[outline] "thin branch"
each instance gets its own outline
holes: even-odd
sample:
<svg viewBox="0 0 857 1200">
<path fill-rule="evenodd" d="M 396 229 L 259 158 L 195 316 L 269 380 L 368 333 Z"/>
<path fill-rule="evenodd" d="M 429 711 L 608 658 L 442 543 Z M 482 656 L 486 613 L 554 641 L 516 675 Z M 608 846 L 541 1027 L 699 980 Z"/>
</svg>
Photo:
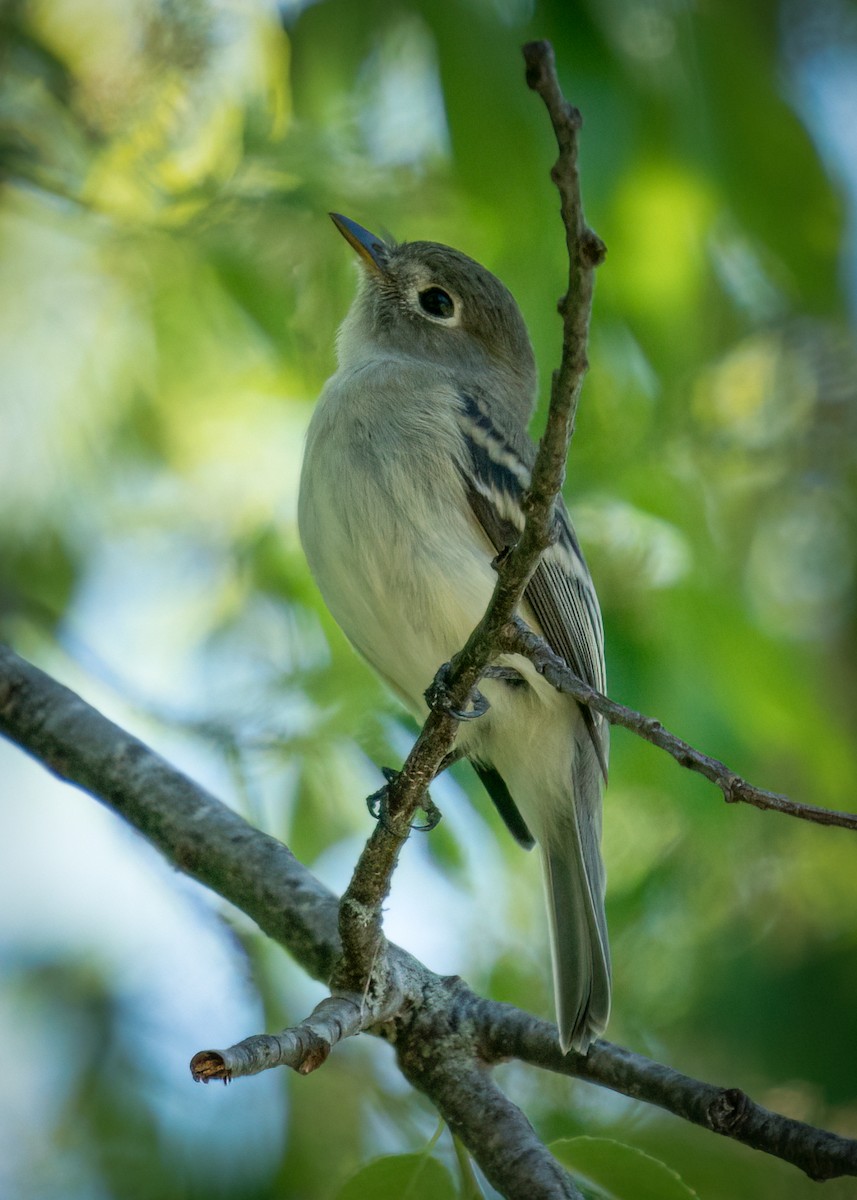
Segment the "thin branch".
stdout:
<svg viewBox="0 0 857 1200">
<path fill-rule="evenodd" d="M 0 731 L 53 773 L 103 802 L 150 841 L 172 863 L 248 914 L 265 933 L 284 946 L 312 977 L 326 981 L 339 954 L 336 899 L 281 843 L 261 832 L 62 685 L 0 644 Z M 456 1101 L 450 1078 L 437 1075 L 438 1065 L 459 1061 L 466 1078 L 477 1064 L 513 1057 L 553 1071 L 579 1077 L 650 1103 L 799 1166 L 815 1179 L 857 1174 L 857 1143 L 773 1114 L 763 1120 L 747 1120 L 736 1090 L 716 1088 L 601 1040 L 584 1056 L 559 1054 L 555 1026 L 506 1005 L 476 997 L 461 980 L 440 978 L 402 949 L 390 943 L 389 956 L 403 999 L 399 1011 L 385 1024 L 371 1029 L 394 1043 L 408 1077 L 445 1113 L 481 1166 L 495 1153 L 496 1096 L 480 1118 L 482 1093 L 467 1091 Z M 514 1114 L 502 1113 L 505 1128 L 527 1133 Z M 343 1017 L 343 1029 L 348 1023 L 346 1011 L 327 1000 L 319 1008 Z M 275 1064 L 256 1052 L 255 1071 Z M 527 1138 L 524 1157 L 536 1153 Z"/>
<path fill-rule="evenodd" d="M 359 997 L 338 996 L 324 997 L 305 1021 L 276 1035 L 255 1035 L 224 1050 L 206 1050 L 197 1052 L 191 1060 L 190 1067 L 194 1081 L 207 1083 L 215 1079 L 227 1082 L 240 1076 L 252 1075 L 277 1066 L 289 1066 L 304 1076 L 323 1065 L 335 1043 L 369 1028 L 366 1011 Z"/>
<path fill-rule="evenodd" d="M 584 222 L 577 166 L 578 141 L 581 124 L 580 113 L 563 99 L 557 79 L 552 48 L 546 41 L 524 46 L 528 84 L 544 98 L 556 135 L 560 155 L 551 173 L 560 195 L 569 256 L 568 291 L 561 302 L 564 330 L 561 366 L 553 377 L 548 418 L 523 506 L 527 518 L 521 537 L 502 559 L 491 603 L 464 647 L 444 670 L 442 684 L 444 703 L 434 705 L 401 771 L 386 791 L 387 821 L 379 822 L 358 861 L 340 909 L 340 932 L 345 952 L 335 985 L 358 990 L 374 970 L 380 985 L 385 967 L 381 915 L 393 872 L 410 823 L 433 779 L 452 750 L 459 723 L 450 710 L 463 710 L 485 669 L 499 654 L 501 631 L 516 612 L 541 555 L 551 542 L 555 499 L 562 485 L 576 407 L 587 365 L 586 350 L 595 268 L 604 258 L 605 248 Z M 441 690 L 437 680 L 427 695 L 430 702 Z"/>
<path fill-rule="evenodd" d="M 567 292 L 558 304 L 563 320 L 563 345 L 561 363 L 552 380 L 551 409 L 561 415 L 565 428 L 565 440 L 556 439 L 550 455 L 551 474 L 545 483 L 551 488 L 554 478 L 560 481 L 547 502 L 551 505 L 563 479 L 570 440 L 573 435 L 577 408 L 584 375 L 588 367 L 587 348 L 594 282 L 594 269 L 604 261 L 607 247 L 586 224 L 583 213 L 578 166 L 579 133 L 583 123 L 580 111 L 565 100 L 558 82 L 553 48 L 548 41 L 534 41 L 523 46 L 527 84 L 544 101 L 557 141 L 559 157 L 551 172 L 551 177 L 559 193 L 561 218 L 565 229 L 569 271 Z M 537 475 L 534 471 L 533 492 L 537 490 Z"/>
<path fill-rule="evenodd" d="M 672 756 L 680 766 L 698 773 L 719 787 L 727 803 L 745 803 L 761 809 L 775 811 L 817 824 L 857 830 L 857 813 L 844 812 L 795 801 L 784 795 L 756 787 L 745 780 L 720 761 L 701 752 L 665 728 L 661 722 L 611 700 L 586 684 L 551 649 L 544 640 L 526 627 L 518 618 L 506 624 L 501 636 L 505 652 L 520 654 L 528 658 L 539 672 L 558 690 L 573 696 L 601 714 L 611 723 L 628 729 Z"/>
<path fill-rule="evenodd" d="M 559 305 L 564 324 L 563 353 L 559 371 L 554 374 L 551 404 L 551 420 L 559 410 L 565 415 L 569 440 L 573 433 L 577 404 L 587 363 L 586 352 L 594 275 L 592 268 L 602 262 L 607 251 L 600 239 L 586 227 L 581 206 L 577 159 L 578 133 L 583 122 L 579 111 L 565 100 L 558 84 L 553 50 L 549 42 L 539 41 L 523 46 L 528 85 L 540 95 L 548 111 L 561 155 L 551 174 L 559 192 L 569 260 L 569 288 Z M 620 724 L 669 753 L 680 765 L 697 772 L 719 786 L 727 803 L 743 802 L 762 809 L 770 809 L 816 823 L 857 829 L 857 814 L 834 811 L 793 801 L 786 796 L 753 786 L 718 760 L 704 754 L 665 729 L 661 723 L 616 703 L 589 688 L 534 634 L 511 637 L 506 629 L 503 635 L 505 647 L 526 655 L 549 681 L 601 713 L 613 724 Z M 553 459 L 554 477 L 561 477 L 567 451 L 567 441 L 560 461 Z M 559 438 L 553 444 L 553 454 L 560 454 Z M 536 492 L 538 463 L 531 492 Z"/>
</svg>

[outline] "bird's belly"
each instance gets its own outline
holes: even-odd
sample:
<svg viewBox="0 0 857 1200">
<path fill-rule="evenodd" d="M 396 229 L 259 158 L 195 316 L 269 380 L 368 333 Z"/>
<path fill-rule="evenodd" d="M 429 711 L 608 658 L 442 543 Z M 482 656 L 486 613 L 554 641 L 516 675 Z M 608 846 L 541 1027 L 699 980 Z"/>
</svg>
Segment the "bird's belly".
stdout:
<svg viewBox="0 0 857 1200">
<path fill-rule="evenodd" d="M 391 506 L 386 494 L 368 498 L 363 487 L 362 504 L 344 494 L 324 513 L 304 514 L 301 531 L 310 565 L 328 608 L 350 641 L 418 716 L 426 711 L 423 695 L 440 665 L 460 649 L 484 612 L 495 583 L 490 550 L 464 511 L 424 493 L 417 498 L 422 511 Z"/>
</svg>

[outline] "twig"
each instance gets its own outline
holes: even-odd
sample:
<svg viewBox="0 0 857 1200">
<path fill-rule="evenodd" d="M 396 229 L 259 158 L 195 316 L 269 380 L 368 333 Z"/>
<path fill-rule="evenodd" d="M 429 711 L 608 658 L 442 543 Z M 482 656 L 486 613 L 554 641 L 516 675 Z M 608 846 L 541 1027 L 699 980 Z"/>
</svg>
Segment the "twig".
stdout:
<svg viewBox="0 0 857 1200">
<path fill-rule="evenodd" d="M 445 671 L 446 710 L 432 710 L 398 777 L 389 786 L 387 794 L 388 827 L 380 821 L 357 863 L 340 910 L 340 930 L 344 951 L 336 985 L 356 989 L 367 978 L 372 964 L 378 977 L 384 974 L 384 948 L 381 920 L 382 907 L 408 827 L 430 784 L 453 747 L 458 724 L 447 709 L 464 709 L 471 691 L 500 650 L 501 631 L 519 607 L 525 589 L 543 551 L 551 544 L 554 503 L 562 484 L 576 406 L 587 365 L 586 344 L 592 300 L 594 269 L 604 257 L 604 245 L 584 224 L 576 159 L 581 115 L 563 99 L 556 76 L 553 52 L 549 42 L 537 42 L 524 46 L 528 84 L 544 98 L 555 131 L 560 154 L 551 174 L 560 193 L 569 255 L 569 288 L 561 303 L 564 331 L 561 366 L 553 377 L 548 418 L 523 504 L 526 521 L 521 537 L 503 558 L 491 602 L 478 626 Z"/>
<path fill-rule="evenodd" d="M 857 813 L 844 812 L 795 801 L 784 795 L 756 787 L 739 776 L 724 763 L 701 752 L 665 728 L 661 722 L 611 700 L 586 684 L 551 649 L 544 640 L 516 619 L 507 624 L 502 632 L 502 642 L 505 652 L 523 654 L 557 690 L 571 695 L 600 713 L 611 723 L 628 729 L 672 756 L 680 766 L 698 773 L 719 787 L 727 803 L 745 803 L 761 809 L 775 811 L 817 824 L 857 830 Z"/>
<path fill-rule="evenodd" d="M 276 1035 L 255 1035 L 224 1050 L 203 1050 L 194 1055 L 189 1064 L 194 1081 L 207 1083 L 215 1079 L 227 1082 L 242 1075 L 252 1075 L 277 1066 L 289 1066 L 302 1075 L 307 1075 L 322 1065 L 337 1042 L 362 1031 L 368 1027 L 365 1011 L 359 997 L 331 996 L 322 1000 L 305 1021 Z"/>
<path fill-rule="evenodd" d="M 587 348 L 594 282 L 594 269 L 604 261 L 606 250 L 604 243 L 584 222 L 578 167 L 578 146 L 582 117 L 578 109 L 565 100 L 558 83 L 553 48 L 548 41 L 534 41 L 523 46 L 527 84 L 544 101 L 557 141 L 559 157 L 551 172 L 551 178 L 559 192 L 561 216 L 565 230 L 569 266 L 568 287 L 558 306 L 563 319 L 563 346 L 560 366 L 552 378 L 551 409 L 561 413 L 565 424 L 565 440 L 556 439 L 551 455 L 551 479 L 563 479 L 570 440 L 574 431 L 576 414 L 583 378 L 588 367 Z M 534 471 L 532 493 L 537 491 L 537 475 Z"/>
<path fill-rule="evenodd" d="M 249 915 L 265 933 L 284 946 L 312 977 L 326 981 L 339 953 L 336 898 L 279 842 L 258 830 L 62 685 L 0 644 L 0 731 L 60 778 L 94 796 L 141 833 L 173 864 Z M 402 949 L 390 943 L 389 958 L 404 1000 L 390 1027 L 373 1025 L 371 1032 L 390 1037 L 409 1077 L 459 1130 L 478 1163 L 496 1162 L 495 1095 L 486 1111 L 478 1107 L 487 1096 L 463 1088 L 456 1098 L 452 1080 L 437 1076 L 436 1065 L 459 1062 L 465 1083 L 475 1067 L 512 1056 L 546 1069 L 580 1077 L 649 1103 L 800 1166 L 815 1179 L 857 1174 L 857 1143 L 771 1113 L 763 1121 L 747 1120 L 737 1092 L 713 1087 L 602 1040 L 586 1055 L 560 1056 L 554 1026 L 510 1006 L 476 997 L 461 980 L 440 978 Z M 532 1168 L 534 1151 L 525 1124 L 516 1127 Z M 275 1064 L 257 1053 L 253 1059 L 257 1072 Z M 506 1113 L 502 1118 L 509 1130 L 518 1118 Z"/>
</svg>

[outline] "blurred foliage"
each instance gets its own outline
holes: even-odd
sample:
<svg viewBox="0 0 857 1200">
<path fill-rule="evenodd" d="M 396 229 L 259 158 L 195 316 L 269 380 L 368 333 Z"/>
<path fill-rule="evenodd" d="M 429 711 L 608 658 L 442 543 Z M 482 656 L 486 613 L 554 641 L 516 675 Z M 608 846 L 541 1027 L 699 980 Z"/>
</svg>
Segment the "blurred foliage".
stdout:
<svg viewBox="0 0 857 1200">
<path fill-rule="evenodd" d="M 852 805 L 856 759 L 857 357 L 853 338 L 857 12 L 849 1 L 540 0 L 236 2 L 228 0 L 7 0 L 0 12 L 0 563 L 0 633 L 221 784 L 229 799 L 340 886 L 368 824 L 361 797 L 379 785 L 377 764 L 398 762 L 414 729 L 333 627 L 307 574 L 294 527 L 302 432 L 334 357 L 334 335 L 353 291 L 354 267 L 325 214 L 339 209 L 372 227 L 455 244 L 492 268 L 520 299 L 546 382 L 558 353 L 564 245 L 548 170 L 555 150 L 543 110 L 523 84 L 519 44 L 535 36 L 553 39 L 564 88 L 585 115 L 582 168 L 588 217 L 610 249 L 598 279 L 590 363 L 569 472 L 569 498 L 604 607 L 612 695 L 659 718 L 757 783 L 835 808 Z M 768 1106 L 857 1137 L 857 879 L 853 838 L 754 811 L 726 808 L 713 790 L 633 738 L 616 733 L 604 832 L 617 988 L 610 1037 L 712 1081 L 743 1087 Z M 366 1169 L 394 1172 L 418 1161 L 435 1125 L 429 1108 L 401 1084 L 384 1045 L 347 1045 L 314 1077 L 242 1082 L 217 1101 L 176 1083 L 184 1062 L 142 1068 L 130 1038 L 153 1015 L 114 965 L 115 953 L 85 937 L 34 956 L 11 925 L 0 1019 L 28 1048 L 20 1072 L 6 1070 L 0 1112 L 39 1111 L 40 1136 L 3 1139 L 0 1189 L 24 1198 L 325 1197 L 360 1194 L 346 1180 L 375 1155 L 417 1155 Z M 546 942 L 535 864 L 508 842 L 467 768 L 437 786 L 445 823 L 405 855 L 421 876 L 406 944 L 495 997 L 551 1013 Z M 653 1155 L 704 1200 L 810 1197 L 816 1188 L 790 1168 L 612 1095 L 507 1065 L 501 1078 L 546 1139 L 600 1135 Z M 270 1028 L 300 1014 L 300 975 L 242 925 L 219 930 L 239 974 L 245 960 Z M 283 1118 L 259 1119 L 253 1151 L 226 1131 L 265 1094 Z M 47 820 L 14 857 L 41 866 L 53 833 Z M 429 1168 L 469 1186 L 445 1135 Z M 188 1138 L 192 1107 L 213 1114 Z M 409 906 L 399 879 L 389 915 Z M 854 1193 L 837 1181 L 824 1186 L 830 1200 Z M 48 924 L 53 876 L 42 870 Z M 177 892 L 178 910 L 202 903 Z"/>
<path fill-rule="evenodd" d="M 458 1200 L 460 1194 L 447 1170 L 435 1159 L 426 1154 L 389 1156 L 379 1159 L 357 1172 L 345 1185 L 337 1196 L 337 1200 L 362 1200 L 370 1196 L 380 1200 L 398 1200 L 405 1195 L 410 1200 Z"/>
<path fill-rule="evenodd" d="M 584 1189 L 587 1196 L 592 1195 L 597 1200 L 622 1200 L 627 1196 L 634 1196 L 636 1200 L 695 1200 L 697 1194 L 689 1189 L 675 1172 L 650 1155 L 611 1139 L 582 1136 L 553 1143 L 550 1148 L 554 1154 L 574 1175 Z"/>
</svg>

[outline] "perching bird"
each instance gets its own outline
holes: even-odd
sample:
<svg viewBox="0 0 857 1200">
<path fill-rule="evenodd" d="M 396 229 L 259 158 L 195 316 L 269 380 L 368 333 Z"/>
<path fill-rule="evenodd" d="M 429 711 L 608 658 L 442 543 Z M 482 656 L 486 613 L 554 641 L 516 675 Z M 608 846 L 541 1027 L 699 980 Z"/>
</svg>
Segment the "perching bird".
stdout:
<svg viewBox="0 0 857 1200">
<path fill-rule="evenodd" d="M 456 249 L 430 242 L 396 243 L 380 239 L 344 216 L 330 215 L 361 260 L 359 292 L 338 334 L 338 370 L 327 383 L 309 427 L 300 486 L 299 529 L 308 562 L 328 607 L 347 637 L 418 717 L 428 713 L 424 693 L 441 665 L 460 649 L 484 612 L 497 579 L 491 560 L 517 539 L 523 526 L 521 503 L 536 451 L 525 430 L 535 401 L 536 368 L 525 324 L 511 293 L 486 269 Z M 526 848 L 539 844 L 546 886 L 560 1045 L 583 1053 L 606 1026 L 610 1005 L 610 961 L 604 905 L 605 875 L 600 853 L 602 783 L 608 758 L 608 728 L 600 717 L 549 686 L 521 656 L 506 656 L 506 678 L 485 678 L 479 687 L 491 705 L 483 717 L 460 724 L 456 746 L 470 758 L 513 836 Z M 557 536 L 526 589 L 521 615 L 586 682 L 604 692 L 603 632 L 597 596 L 561 498 L 556 511 Z"/>
</svg>

